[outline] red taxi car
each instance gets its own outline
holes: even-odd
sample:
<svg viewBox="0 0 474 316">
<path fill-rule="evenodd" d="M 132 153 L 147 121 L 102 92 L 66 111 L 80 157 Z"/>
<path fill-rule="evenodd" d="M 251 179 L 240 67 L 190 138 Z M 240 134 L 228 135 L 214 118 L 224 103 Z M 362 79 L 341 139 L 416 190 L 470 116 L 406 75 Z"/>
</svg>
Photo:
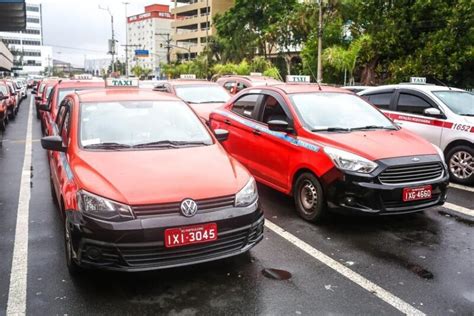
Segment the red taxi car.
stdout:
<svg viewBox="0 0 474 316">
<path fill-rule="evenodd" d="M 14 119 L 18 111 L 18 97 L 11 81 L 9 80 L 3 79 L 5 80 L 0 80 L 0 85 L 6 88 L 7 92 L 4 96 L 8 96 L 9 97 L 4 100 L 6 100 L 7 108 L 7 123 L 9 119 Z M 2 89 L 3 91 L 6 89 Z"/>
<path fill-rule="evenodd" d="M 159 83 L 154 89 L 155 91 L 166 92 L 175 95 L 190 105 L 197 113 L 201 118 L 207 122 L 209 119 L 209 115 L 212 111 L 228 102 L 231 96 L 229 94 L 225 89 L 216 83 L 210 82 L 205 80 L 185 79 L 177 79 Z"/>
<path fill-rule="evenodd" d="M 249 88 L 243 91 L 231 100 L 229 104 L 211 114 L 210 125 L 212 129 L 224 129 L 230 132 L 228 141 L 223 144 L 230 154 L 248 168 L 258 181 L 286 194 L 293 195 L 298 213 L 306 220 L 316 221 L 322 218 L 328 209 L 361 214 L 399 214 L 417 211 L 436 205 L 441 205 L 445 201 L 448 176 L 442 154 L 437 148 L 421 138 L 395 125 L 377 109 L 359 97 L 344 89 L 313 85 L 283 84 L 278 86 Z"/>
<path fill-rule="evenodd" d="M 41 119 L 41 115 L 40 106 L 42 104 L 46 104 L 48 101 L 48 99 L 52 90 L 54 86 L 59 80 L 57 79 L 46 79 L 41 82 L 37 91 L 37 92 L 32 91 L 32 94 L 36 94 L 35 101 L 35 103 L 37 119 Z"/>
<path fill-rule="evenodd" d="M 95 89 L 100 89 L 105 87 L 105 81 L 101 79 L 99 80 L 61 80 L 53 86 L 47 102 L 39 105 L 42 129 L 44 135 L 52 135 L 53 128 L 55 127 L 55 122 L 58 109 L 60 103 L 64 98 L 67 95 L 76 91 L 79 91 Z"/>
<path fill-rule="evenodd" d="M 77 272 L 82 266 L 129 271 L 141 271 L 186 265 L 228 257 L 246 252 L 262 239 L 264 217 L 259 205 L 255 180 L 241 164 L 229 156 L 219 142 L 227 138 L 228 132 L 216 130 L 213 135 L 183 100 L 170 95 L 126 87 L 71 93 L 61 102 L 56 121 L 58 128 L 57 134 L 42 139 L 42 147 L 49 150 L 52 190 L 64 220 L 64 234 L 67 264 L 71 273 Z M 129 85 L 133 80 L 114 79 L 109 82 L 114 85 Z"/>
<path fill-rule="evenodd" d="M 8 90 L 7 86 L 1 83 L 0 81 L 0 131 L 5 131 L 7 122 L 8 122 L 8 107 L 7 100 L 9 99 Z"/>
</svg>

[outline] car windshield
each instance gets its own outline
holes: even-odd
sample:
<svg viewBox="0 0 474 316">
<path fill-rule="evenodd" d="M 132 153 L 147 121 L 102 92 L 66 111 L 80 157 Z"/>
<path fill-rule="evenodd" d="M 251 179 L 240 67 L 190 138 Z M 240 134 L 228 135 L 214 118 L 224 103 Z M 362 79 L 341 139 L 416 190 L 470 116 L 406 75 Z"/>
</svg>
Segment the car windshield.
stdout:
<svg viewBox="0 0 474 316">
<path fill-rule="evenodd" d="M 314 131 L 348 131 L 360 129 L 397 129 L 390 120 L 368 103 L 363 100 L 359 97 L 351 94 L 341 93 L 306 93 L 302 94 L 293 94 L 291 98 L 300 118 L 306 125 L 310 129 Z"/>
<path fill-rule="evenodd" d="M 43 91 L 45 87 L 45 84 L 41 84 L 39 88 L 39 91 L 37 91 L 41 94 Z"/>
<path fill-rule="evenodd" d="M 46 92 L 46 97 L 49 98 L 49 96 L 53 88 L 53 86 L 48 86 Z"/>
<path fill-rule="evenodd" d="M 455 91 L 452 90 L 448 91 L 433 91 L 433 94 L 443 102 L 452 111 L 456 114 L 461 115 L 470 116 L 474 116 L 474 94 L 464 91 Z"/>
<path fill-rule="evenodd" d="M 82 103 L 80 110 L 80 124 L 79 133 L 80 145 L 86 148 L 109 148 L 113 149 L 119 147 L 125 148 L 142 147 L 156 148 L 161 147 L 198 146 L 213 144 L 212 138 L 195 113 L 184 103 L 177 101 L 118 101 L 116 102 L 92 103 Z"/>
<path fill-rule="evenodd" d="M 202 103 L 226 103 L 230 98 L 230 96 L 224 88 L 220 86 L 216 85 L 183 85 L 175 87 L 176 93 L 177 96 L 186 102 L 191 103 L 197 104 Z"/>
</svg>

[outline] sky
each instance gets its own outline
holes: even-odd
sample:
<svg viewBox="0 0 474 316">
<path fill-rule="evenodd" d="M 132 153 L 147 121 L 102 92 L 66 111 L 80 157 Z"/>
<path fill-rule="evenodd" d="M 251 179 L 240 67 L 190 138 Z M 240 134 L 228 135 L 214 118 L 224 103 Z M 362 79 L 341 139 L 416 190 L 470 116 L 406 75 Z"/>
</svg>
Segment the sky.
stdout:
<svg viewBox="0 0 474 316">
<path fill-rule="evenodd" d="M 53 47 L 53 58 L 72 63 L 77 66 L 83 66 L 85 59 L 104 58 L 111 58 L 106 53 L 108 49 L 108 40 L 111 36 L 111 29 L 110 16 L 107 11 L 99 10 L 99 5 L 105 8 L 109 7 L 114 17 L 115 38 L 119 41 L 116 46 L 125 45 L 126 31 L 125 6 L 122 2 L 128 2 L 127 11 L 128 16 L 144 13 L 144 6 L 157 3 L 170 5 L 171 0 L 102 0 L 98 1 L 90 0 L 27 0 L 27 2 L 42 4 L 43 22 L 43 40 L 45 45 Z M 124 56 L 124 49 L 120 46 L 119 55 Z"/>
</svg>

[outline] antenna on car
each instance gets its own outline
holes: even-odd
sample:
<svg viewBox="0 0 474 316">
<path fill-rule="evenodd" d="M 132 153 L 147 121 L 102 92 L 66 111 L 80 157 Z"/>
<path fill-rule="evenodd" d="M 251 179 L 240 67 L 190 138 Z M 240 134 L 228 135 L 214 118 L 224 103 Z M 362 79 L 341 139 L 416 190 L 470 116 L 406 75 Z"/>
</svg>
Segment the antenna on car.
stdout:
<svg viewBox="0 0 474 316">
<path fill-rule="evenodd" d="M 450 90 L 452 90 L 452 88 L 447 85 L 447 84 L 442 81 L 438 79 L 434 76 L 430 76 L 433 80 L 442 85 L 446 87 Z"/>
</svg>

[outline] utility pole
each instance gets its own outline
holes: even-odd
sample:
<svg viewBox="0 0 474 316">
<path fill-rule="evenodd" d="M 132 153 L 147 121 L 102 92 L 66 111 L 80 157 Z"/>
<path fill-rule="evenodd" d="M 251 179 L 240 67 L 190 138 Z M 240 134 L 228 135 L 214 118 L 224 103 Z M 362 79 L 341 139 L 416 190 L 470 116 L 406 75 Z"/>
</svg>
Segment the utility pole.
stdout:
<svg viewBox="0 0 474 316">
<path fill-rule="evenodd" d="M 103 10 L 108 12 L 111 18 L 111 24 L 112 38 L 109 42 L 109 47 L 110 53 L 112 57 L 112 62 L 111 69 L 113 74 L 115 71 L 115 42 L 116 44 L 114 29 L 114 19 L 109 7 L 106 8 L 102 7 L 99 4 L 99 9 Z"/>
<path fill-rule="evenodd" d="M 210 26 L 209 17 L 210 14 L 209 9 L 209 0 L 206 0 L 206 80 L 208 75 L 209 59 L 209 30 Z"/>
<path fill-rule="evenodd" d="M 171 37 L 169 33 L 156 33 L 154 34 L 160 36 L 165 37 L 165 41 L 166 45 L 165 47 L 167 50 L 167 63 L 170 64 L 171 60 L 170 60 L 171 42 Z"/>
<path fill-rule="evenodd" d="M 127 7 L 129 3 L 130 2 L 122 2 L 122 3 L 125 7 L 125 18 L 126 22 L 125 26 L 126 28 L 126 36 L 125 55 L 125 73 L 126 77 L 129 77 L 128 57 L 128 45 L 129 47 L 128 38 L 128 20 Z"/>
<path fill-rule="evenodd" d="M 323 25 L 322 16 L 323 18 L 322 11 L 322 0 L 317 0 L 319 4 L 319 13 L 318 34 L 318 46 L 317 67 L 317 82 L 320 83 L 322 82 L 322 41 Z"/>
</svg>

